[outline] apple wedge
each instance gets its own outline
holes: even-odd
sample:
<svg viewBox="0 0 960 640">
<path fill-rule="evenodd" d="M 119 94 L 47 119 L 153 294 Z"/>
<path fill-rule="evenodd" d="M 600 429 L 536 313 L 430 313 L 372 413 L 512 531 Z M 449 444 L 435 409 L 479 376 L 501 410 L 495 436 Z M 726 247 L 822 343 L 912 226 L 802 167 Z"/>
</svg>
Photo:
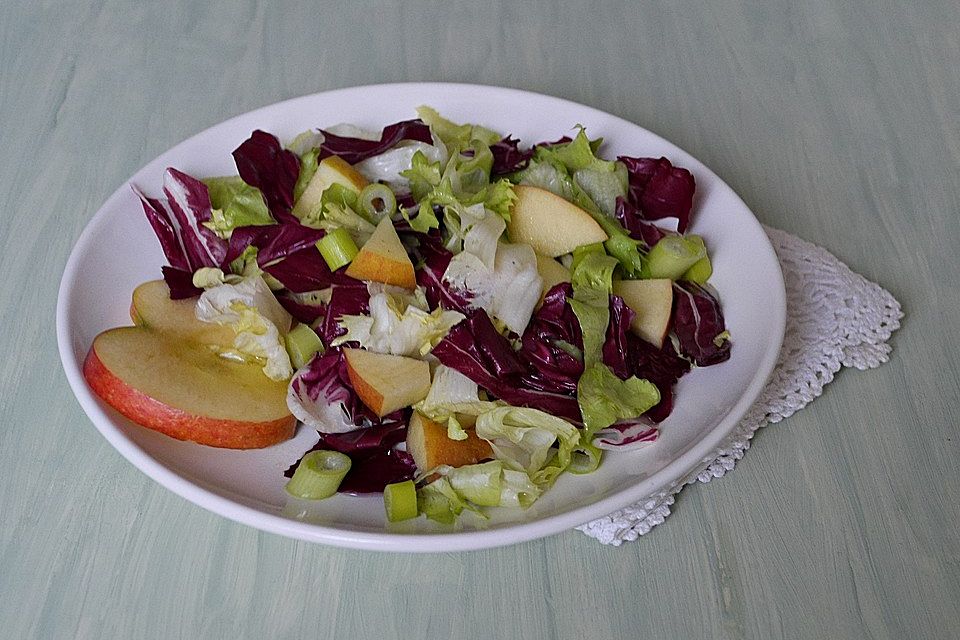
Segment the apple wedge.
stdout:
<svg viewBox="0 0 960 640">
<path fill-rule="evenodd" d="M 379 282 L 411 289 L 416 288 L 416 278 L 413 264 L 402 244 L 390 218 L 386 215 L 380 222 L 369 239 L 361 248 L 345 271 L 346 275 L 359 280 Z"/>
<path fill-rule="evenodd" d="M 241 449 L 266 447 L 292 437 L 296 422 L 286 406 L 287 382 L 275 382 L 264 376 L 259 364 L 235 362 L 221 358 L 215 351 L 173 333 L 166 333 L 146 327 L 122 327 L 106 331 L 96 337 L 84 363 L 83 373 L 92 390 L 109 405 L 134 422 L 177 439 L 218 447 Z"/>
<path fill-rule="evenodd" d="M 427 362 L 412 358 L 347 348 L 343 350 L 347 365 L 348 375 L 356 392 L 365 405 L 381 417 L 426 398 L 431 384 L 430 370 Z"/>
<path fill-rule="evenodd" d="M 562 198 L 544 189 L 526 185 L 518 185 L 513 188 L 517 198 L 510 215 L 507 230 L 512 242 L 528 244 L 538 253 L 548 257 L 556 257 L 570 252 L 578 246 L 606 241 L 609 236 L 586 211 Z"/>
<path fill-rule="evenodd" d="M 617 281 L 613 283 L 613 293 L 621 297 L 624 301 L 636 314 L 631 324 L 631 330 L 637 335 L 657 347 L 661 347 L 667 332 L 671 315 L 673 295 L 672 281 L 668 279 L 646 279 L 640 280 Z"/>
<path fill-rule="evenodd" d="M 570 270 L 565 267 L 556 260 L 538 253 L 536 255 L 538 273 L 543 281 L 541 296 L 541 303 L 549 290 L 559 283 L 571 282 L 571 275 Z"/>
<path fill-rule="evenodd" d="M 340 184 L 358 193 L 368 184 L 367 179 L 348 163 L 337 156 L 330 156 L 320 161 L 315 173 L 293 208 L 292 214 L 298 218 L 302 218 L 309 213 L 320 203 L 323 192 L 334 184 Z"/>
<path fill-rule="evenodd" d="M 408 425 L 406 445 L 420 472 L 426 472 L 440 465 L 456 467 L 473 464 L 492 457 L 493 453 L 488 442 L 476 436 L 474 429 L 466 429 L 468 436 L 465 440 L 453 440 L 448 437 L 446 427 L 425 417 L 415 410 Z"/>
<path fill-rule="evenodd" d="M 231 327 L 217 324 L 198 321 L 195 314 L 196 299 L 171 300 L 169 288 L 163 280 L 153 280 L 140 285 L 133 291 L 130 315 L 136 325 L 145 327 L 194 341 L 203 345 L 228 348 L 232 346 L 236 333 Z"/>
</svg>

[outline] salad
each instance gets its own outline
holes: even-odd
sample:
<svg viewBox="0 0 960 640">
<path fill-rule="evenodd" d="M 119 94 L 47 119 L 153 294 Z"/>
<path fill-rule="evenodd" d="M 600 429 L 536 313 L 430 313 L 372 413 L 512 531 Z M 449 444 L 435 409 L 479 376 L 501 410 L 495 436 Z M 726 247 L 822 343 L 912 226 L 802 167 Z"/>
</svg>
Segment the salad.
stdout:
<svg viewBox="0 0 960 640">
<path fill-rule="evenodd" d="M 482 516 L 488 507 L 528 507 L 564 473 L 589 474 L 601 465 L 604 451 L 655 443 L 661 422 L 672 412 L 674 384 L 694 366 L 714 365 L 729 359 L 731 345 L 718 298 L 707 282 L 713 271 L 703 238 L 687 233 L 693 209 L 694 176 L 664 158 L 600 156 L 602 142 L 578 125 L 566 137 L 529 145 L 479 125 L 452 123 L 427 106 L 413 118 L 370 132 L 348 124 L 304 132 L 286 144 L 258 129 L 233 152 L 238 175 L 198 178 L 170 167 L 164 175 L 162 199 L 135 190 L 169 263 L 162 268 L 164 283 L 146 283 L 135 291 L 131 314 L 137 326 L 111 330 L 97 336 L 83 369 L 94 392 L 133 421 L 181 439 L 237 448 L 268 446 L 293 436 L 296 423 L 318 432 L 317 444 L 287 469 L 287 491 L 300 498 L 319 499 L 338 493 L 383 493 L 387 518 L 393 522 L 422 515 L 449 524 L 466 511 Z M 213 408 L 196 399 L 196 385 L 216 385 L 230 400 Z M 157 382 L 142 369 L 167 362 L 171 382 Z"/>
</svg>

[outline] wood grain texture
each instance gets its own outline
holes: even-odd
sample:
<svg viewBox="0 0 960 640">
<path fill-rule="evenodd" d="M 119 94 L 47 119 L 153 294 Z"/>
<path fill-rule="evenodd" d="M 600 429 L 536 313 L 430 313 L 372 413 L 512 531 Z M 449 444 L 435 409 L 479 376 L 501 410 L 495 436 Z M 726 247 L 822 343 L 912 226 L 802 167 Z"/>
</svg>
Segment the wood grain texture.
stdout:
<svg viewBox="0 0 960 640">
<path fill-rule="evenodd" d="M 652 2 L 354 2 L 318 7 L 314 3 L 51 1 L 4 0 L 0 10 L 0 391 L 0 636 L 14 638 L 444 638 L 865 638 L 960 638 L 960 433 L 960 369 L 956 333 L 960 309 L 960 6 L 953 0 L 902 3 L 694 1 L 661 6 Z M 665 136 L 699 157 L 739 192 L 762 220 L 821 244 L 899 297 L 907 313 L 890 363 L 871 372 L 843 371 L 811 407 L 756 436 L 752 450 L 728 478 L 683 491 L 668 522 L 637 542 L 612 549 L 574 532 L 499 550 L 421 557 L 359 553 L 297 542 L 237 525 L 190 505 L 139 473 L 102 440 L 74 401 L 59 367 L 53 323 L 57 284 L 71 246 L 100 203 L 135 170 L 173 144 L 231 115 L 297 95 L 338 87 L 401 80 L 465 81 L 519 87 L 580 101 L 625 117 Z"/>
</svg>

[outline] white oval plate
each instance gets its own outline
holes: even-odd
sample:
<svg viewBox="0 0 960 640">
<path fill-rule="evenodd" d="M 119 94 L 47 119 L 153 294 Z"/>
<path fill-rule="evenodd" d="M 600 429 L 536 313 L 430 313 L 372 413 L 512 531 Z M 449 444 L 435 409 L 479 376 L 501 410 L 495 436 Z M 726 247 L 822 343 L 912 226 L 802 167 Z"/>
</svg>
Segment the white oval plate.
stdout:
<svg viewBox="0 0 960 640">
<path fill-rule="evenodd" d="M 58 344 L 67 378 L 82 407 L 102 434 L 129 461 L 164 487 L 211 511 L 247 525 L 299 539 L 362 549 L 415 552 L 468 550 L 515 543 L 557 533 L 625 507 L 671 485 L 710 458 L 757 397 L 774 366 L 781 345 L 785 321 L 785 292 L 778 260 L 760 224 L 739 197 L 708 168 L 677 147 L 641 127 L 595 109 L 553 97 L 516 90 L 474 85 L 412 83 L 348 88 L 285 101 L 227 120 L 177 145 L 145 166 L 107 200 L 84 230 L 69 259 L 61 283 L 57 311 Z M 267 449 L 248 451 L 221 450 L 175 440 L 135 425 L 101 402 L 87 387 L 80 369 L 94 336 L 107 328 L 130 324 L 128 310 L 133 289 L 142 281 L 158 278 L 165 259 L 129 185 L 136 184 L 149 194 L 160 194 L 163 170 L 171 165 L 198 177 L 236 173 L 230 153 L 258 127 L 287 141 L 303 130 L 346 122 L 376 130 L 389 123 L 414 117 L 415 106 L 428 103 L 453 121 L 479 123 L 520 138 L 526 145 L 571 133 L 573 125 L 583 123 L 591 137 L 604 137 L 603 155 L 665 156 L 694 173 L 697 185 L 693 231 L 706 237 L 715 269 L 711 283 L 719 292 L 733 341 L 732 358 L 721 365 L 695 370 L 678 383 L 674 413 L 663 423 L 660 440 L 640 451 L 607 453 L 599 471 L 587 476 L 564 475 L 530 510 L 495 510 L 488 522 L 467 518 L 452 529 L 421 519 L 393 525 L 386 523 L 380 496 L 338 496 L 313 504 L 288 498 L 282 471 L 316 440 L 302 427 L 294 439 Z"/>
</svg>

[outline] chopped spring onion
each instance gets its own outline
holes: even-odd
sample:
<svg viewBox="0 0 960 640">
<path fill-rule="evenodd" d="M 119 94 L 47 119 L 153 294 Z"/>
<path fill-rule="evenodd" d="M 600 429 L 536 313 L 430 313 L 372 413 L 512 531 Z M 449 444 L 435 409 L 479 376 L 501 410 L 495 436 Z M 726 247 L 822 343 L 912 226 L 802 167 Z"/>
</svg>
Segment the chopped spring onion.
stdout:
<svg viewBox="0 0 960 640">
<path fill-rule="evenodd" d="M 684 273 L 682 279 L 701 285 L 705 284 L 711 276 L 713 271 L 711 262 L 709 256 L 705 255 Z"/>
<path fill-rule="evenodd" d="M 707 254 L 702 238 L 698 236 L 677 236 L 666 236 L 662 238 L 652 247 L 644 260 L 643 268 L 640 274 L 641 278 L 668 278 L 672 280 L 678 280 L 695 264 Z"/>
<path fill-rule="evenodd" d="M 583 444 L 573 452 L 570 464 L 567 469 L 568 472 L 579 475 L 592 473 L 598 468 L 601 460 L 602 452 L 600 449 L 588 443 L 589 444 Z"/>
<path fill-rule="evenodd" d="M 346 229 L 340 227 L 333 230 L 323 237 L 316 245 L 322 256 L 331 270 L 334 271 L 348 264 L 356 257 L 359 250 Z"/>
<path fill-rule="evenodd" d="M 397 522 L 413 518 L 418 515 L 417 494 L 415 483 L 411 479 L 403 482 L 388 484 L 384 489 L 383 496 L 386 515 L 389 522 Z"/>
<path fill-rule="evenodd" d="M 307 324 L 299 324 L 287 333 L 285 339 L 286 349 L 293 365 L 294 369 L 299 369 L 304 366 L 311 360 L 314 355 L 323 350 L 323 344 L 315 332 Z"/>
<path fill-rule="evenodd" d="M 396 209 L 396 197 L 390 188 L 386 185 L 378 183 L 373 183 L 368 185 L 360 192 L 359 199 L 359 203 L 367 217 L 375 221 L 382 219 L 385 216 L 391 215 Z"/>
<path fill-rule="evenodd" d="M 317 500 L 326 498 L 334 495 L 351 466 L 351 459 L 343 453 L 327 450 L 321 450 L 308 453 L 304 456 L 291 479 L 286 486 L 286 491 L 296 497 Z"/>
</svg>

